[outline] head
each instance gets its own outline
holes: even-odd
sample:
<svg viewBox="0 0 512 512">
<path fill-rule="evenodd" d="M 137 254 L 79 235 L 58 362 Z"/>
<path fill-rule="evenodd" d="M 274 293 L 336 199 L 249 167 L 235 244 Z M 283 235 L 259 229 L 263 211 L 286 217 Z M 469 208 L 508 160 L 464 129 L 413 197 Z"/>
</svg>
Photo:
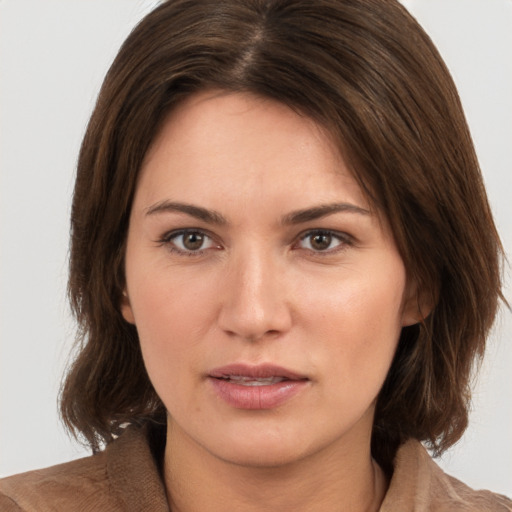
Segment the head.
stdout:
<svg viewBox="0 0 512 512">
<path fill-rule="evenodd" d="M 122 423 L 165 422 L 165 408 L 153 388 L 144 365 L 137 330 L 121 313 L 126 287 L 125 260 L 130 216 L 145 159 L 169 116 L 192 98 L 208 90 L 247 94 L 286 106 L 318 125 L 329 137 L 372 210 L 386 221 L 404 265 L 408 287 L 417 305 L 418 321 L 402 328 L 392 362 L 376 403 L 371 449 L 383 466 L 389 464 L 397 444 L 411 437 L 425 441 L 440 452 L 459 439 L 467 424 L 470 375 L 475 362 L 483 352 L 500 296 L 500 245 L 485 194 L 479 168 L 455 86 L 431 41 L 404 8 L 392 0 L 325 0 L 310 2 L 295 0 L 180 0 L 165 2 L 143 20 L 124 43 L 105 80 L 80 152 L 72 215 L 72 238 L 69 292 L 80 327 L 81 344 L 62 390 L 62 411 L 66 424 L 96 447 L 119 433 Z"/>
</svg>

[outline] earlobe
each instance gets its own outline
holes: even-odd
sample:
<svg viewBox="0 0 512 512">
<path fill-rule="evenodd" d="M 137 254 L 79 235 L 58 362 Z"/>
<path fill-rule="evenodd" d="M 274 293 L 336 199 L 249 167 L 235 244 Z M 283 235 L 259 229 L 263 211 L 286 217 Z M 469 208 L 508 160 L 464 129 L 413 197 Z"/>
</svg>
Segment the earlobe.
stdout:
<svg viewBox="0 0 512 512">
<path fill-rule="evenodd" d="M 419 307 L 418 303 L 414 309 L 410 308 L 405 308 L 402 317 L 402 327 L 410 326 L 419 323 L 426 318 L 427 315 L 424 314 Z"/>
<path fill-rule="evenodd" d="M 125 289 L 122 294 L 121 303 L 121 312 L 123 317 L 128 323 L 135 324 L 135 321 L 130 301 L 127 293 Z"/>
<path fill-rule="evenodd" d="M 402 315 L 402 327 L 410 326 L 421 322 L 427 318 L 435 307 L 435 300 L 427 293 L 418 291 L 416 285 L 410 292 L 404 304 Z"/>
</svg>

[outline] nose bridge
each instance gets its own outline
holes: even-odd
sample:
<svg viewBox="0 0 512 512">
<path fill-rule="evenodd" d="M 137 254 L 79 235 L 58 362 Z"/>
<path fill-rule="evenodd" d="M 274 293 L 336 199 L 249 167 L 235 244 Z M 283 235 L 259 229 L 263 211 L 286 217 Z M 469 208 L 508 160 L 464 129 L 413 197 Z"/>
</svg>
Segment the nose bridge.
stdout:
<svg viewBox="0 0 512 512">
<path fill-rule="evenodd" d="M 220 323 L 223 330 L 247 339 L 258 339 L 269 333 L 285 332 L 289 327 L 291 319 L 283 284 L 283 274 L 278 255 L 272 253 L 267 244 L 253 244 L 233 255 L 230 264 L 220 319 Z"/>
</svg>

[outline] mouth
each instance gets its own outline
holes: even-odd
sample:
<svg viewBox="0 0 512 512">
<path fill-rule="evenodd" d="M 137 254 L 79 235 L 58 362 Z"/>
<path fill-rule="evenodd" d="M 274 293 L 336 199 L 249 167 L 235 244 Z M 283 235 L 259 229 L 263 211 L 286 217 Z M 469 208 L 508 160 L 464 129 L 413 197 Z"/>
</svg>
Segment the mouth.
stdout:
<svg viewBox="0 0 512 512">
<path fill-rule="evenodd" d="M 264 364 L 255 366 L 240 364 L 234 364 L 212 370 L 207 376 L 218 396 L 229 405 L 237 409 L 270 409 L 280 406 L 304 389 L 309 381 L 308 377 L 275 365 Z"/>
<path fill-rule="evenodd" d="M 220 377 L 221 380 L 244 386 L 266 386 L 271 385 L 290 380 L 284 377 L 277 377 L 277 376 L 265 378 L 258 378 L 246 376 L 232 375 Z"/>
<path fill-rule="evenodd" d="M 230 381 L 237 384 L 251 386 L 260 386 L 276 384 L 285 381 L 291 381 L 308 380 L 307 376 L 299 374 L 286 368 L 272 364 L 249 365 L 247 364 L 230 364 L 213 370 L 209 373 L 209 377 Z"/>
</svg>

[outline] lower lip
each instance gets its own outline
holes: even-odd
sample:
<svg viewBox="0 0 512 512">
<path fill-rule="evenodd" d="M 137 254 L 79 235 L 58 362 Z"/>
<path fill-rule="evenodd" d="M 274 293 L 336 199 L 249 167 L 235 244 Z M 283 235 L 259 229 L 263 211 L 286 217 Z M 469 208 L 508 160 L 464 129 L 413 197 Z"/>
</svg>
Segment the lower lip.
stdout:
<svg viewBox="0 0 512 512">
<path fill-rule="evenodd" d="M 288 380 L 274 384 L 259 386 L 246 386 L 234 383 L 224 379 L 212 378 L 209 379 L 218 395 L 227 403 L 233 407 L 240 409 L 260 410 L 265 409 L 271 409 L 280 406 L 299 393 L 307 384 L 308 380 Z"/>
</svg>

